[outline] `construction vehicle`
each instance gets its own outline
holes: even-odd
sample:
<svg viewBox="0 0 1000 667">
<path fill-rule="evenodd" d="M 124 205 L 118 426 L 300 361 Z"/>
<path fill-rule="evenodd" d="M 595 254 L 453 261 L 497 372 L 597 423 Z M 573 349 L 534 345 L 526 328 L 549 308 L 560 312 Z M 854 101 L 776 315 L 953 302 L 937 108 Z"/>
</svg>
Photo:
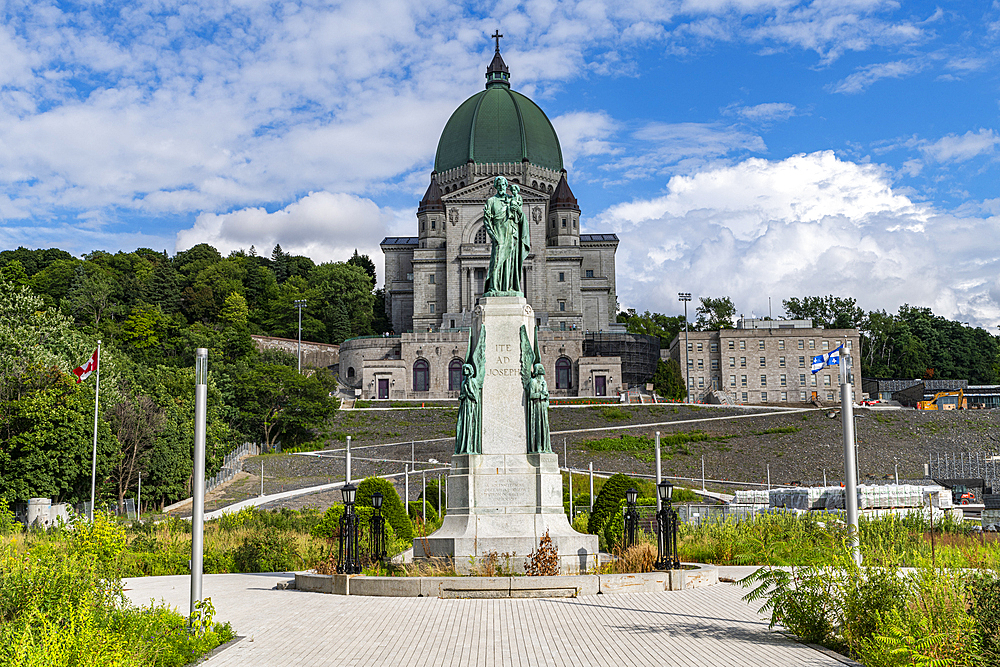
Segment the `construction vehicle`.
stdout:
<svg viewBox="0 0 1000 667">
<path fill-rule="evenodd" d="M 956 391 L 951 391 L 937 392 L 931 400 L 918 402 L 918 409 L 923 410 L 954 410 L 958 409 L 963 410 L 968 409 L 967 400 L 964 396 L 964 390 L 960 389 Z"/>
<path fill-rule="evenodd" d="M 957 485 L 951 488 L 953 504 L 958 505 L 966 505 L 975 504 L 977 501 L 975 494 L 963 485 Z"/>
</svg>

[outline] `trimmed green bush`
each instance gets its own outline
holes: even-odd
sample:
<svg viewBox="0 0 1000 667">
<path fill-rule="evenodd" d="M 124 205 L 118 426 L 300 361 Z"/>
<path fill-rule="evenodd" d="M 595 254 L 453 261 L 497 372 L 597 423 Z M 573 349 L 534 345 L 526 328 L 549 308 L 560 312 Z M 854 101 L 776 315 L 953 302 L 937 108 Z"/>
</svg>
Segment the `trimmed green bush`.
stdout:
<svg viewBox="0 0 1000 667">
<path fill-rule="evenodd" d="M 233 554 L 233 563 L 239 572 L 282 572 L 296 570 L 300 566 L 301 560 L 293 541 L 293 536 L 272 527 L 268 527 L 246 536 L 240 546 L 236 548 Z"/>
<path fill-rule="evenodd" d="M 609 478 L 603 485 L 595 501 L 593 509 L 588 522 L 588 533 L 599 534 L 608 520 L 617 509 L 625 497 L 626 491 L 631 487 L 636 486 L 636 482 L 623 474 L 619 473 Z"/>
<path fill-rule="evenodd" d="M 358 486 L 355 502 L 356 506 L 372 507 L 371 498 L 375 491 L 380 491 L 383 496 L 382 514 L 393 528 L 397 539 L 408 541 L 412 541 L 414 536 L 413 526 L 403 506 L 402 501 L 391 482 L 383 478 L 369 477 L 362 481 Z"/>
<path fill-rule="evenodd" d="M 412 521 L 423 517 L 421 503 L 421 501 L 412 501 L 408 503 L 409 515 Z M 426 501 L 426 523 L 436 523 L 438 520 L 438 514 L 430 501 Z"/>
</svg>

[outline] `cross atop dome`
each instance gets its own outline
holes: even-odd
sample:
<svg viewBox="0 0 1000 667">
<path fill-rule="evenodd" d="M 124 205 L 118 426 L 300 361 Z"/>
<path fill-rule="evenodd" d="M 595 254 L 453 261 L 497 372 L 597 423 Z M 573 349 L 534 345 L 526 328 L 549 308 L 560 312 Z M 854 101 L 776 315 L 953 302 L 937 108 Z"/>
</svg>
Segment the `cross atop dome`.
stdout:
<svg viewBox="0 0 1000 667">
<path fill-rule="evenodd" d="M 499 47 L 499 39 L 505 36 L 497 30 L 491 37 L 496 41 L 495 54 L 486 72 L 486 87 L 489 88 L 497 86 L 510 87 L 509 80 L 509 70 L 502 58 Z"/>
</svg>

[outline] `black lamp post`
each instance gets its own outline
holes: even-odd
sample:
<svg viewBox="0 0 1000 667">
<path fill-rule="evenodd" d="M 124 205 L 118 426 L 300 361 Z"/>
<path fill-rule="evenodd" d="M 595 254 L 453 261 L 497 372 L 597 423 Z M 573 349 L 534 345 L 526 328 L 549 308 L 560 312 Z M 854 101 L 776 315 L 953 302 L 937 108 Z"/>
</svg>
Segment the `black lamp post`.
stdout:
<svg viewBox="0 0 1000 667">
<path fill-rule="evenodd" d="M 385 559 L 386 553 L 384 526 L 384 518 L 381 512 L 383 501 L 383 494 L 377 491 L 372 494 L 372 504 L 374 511 L 371 517 L 369 528 L 369 539 L 370 553 L 372 561 L 379 562 Z"/>
<path fill-rule="evenodd" d="M 680 569 L 677 544 L 677 516 L 671 505 L 671 501 L 673 485 L 669 481 L 663 480 L 657 486 L 657 491 L 660 502 L 661 508 L 657 515 L 657 531 L 658 557 L 654 567 L 659 570 L 674 569 Z"/>
<path fill-rule="evenodd" d="M 358 550 L 358 523 L 354 508 L 357 487 L 349 483 L 342 487 L 342 495 L 345 508 L 341 521 L 339 558 L 337 570 L 339 574 L 357 574 L 361 572 L 361 565 Z"/>
<path fill-rule="evenodd" d="M 635 545 L 635 540 L 639 517 L 636 508 L 636 504 L 638 493 L 634 487 L 626 490 L 626 498 L 627 508 L 624 519 L 625 526 L 625 545 L 626 549 Z"/>
</svg>

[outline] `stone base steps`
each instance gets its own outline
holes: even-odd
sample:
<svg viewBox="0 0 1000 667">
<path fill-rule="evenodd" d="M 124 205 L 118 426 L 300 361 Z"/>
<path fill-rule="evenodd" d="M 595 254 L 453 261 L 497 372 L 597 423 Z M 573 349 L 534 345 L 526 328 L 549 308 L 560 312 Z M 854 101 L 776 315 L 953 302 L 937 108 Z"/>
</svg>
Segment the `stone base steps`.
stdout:
<svg viewBox="0 0 1000 667">
<path fill-rule="evenodd" d="M 296 590 L 342 595 L 405 597 L 472 598 L 532 598 L 575 597 L 589 595 L 680 590 L 717 584 L 719 580 L 717 566 L 685 563 L 694 568 L 635 574 L 573 575 L 545 577 L 516 576 L 512 577 L 373 577 L 362 575 L 323 575 L 311 573 L 295 573 L 295 586 Z"/>
</svg>

